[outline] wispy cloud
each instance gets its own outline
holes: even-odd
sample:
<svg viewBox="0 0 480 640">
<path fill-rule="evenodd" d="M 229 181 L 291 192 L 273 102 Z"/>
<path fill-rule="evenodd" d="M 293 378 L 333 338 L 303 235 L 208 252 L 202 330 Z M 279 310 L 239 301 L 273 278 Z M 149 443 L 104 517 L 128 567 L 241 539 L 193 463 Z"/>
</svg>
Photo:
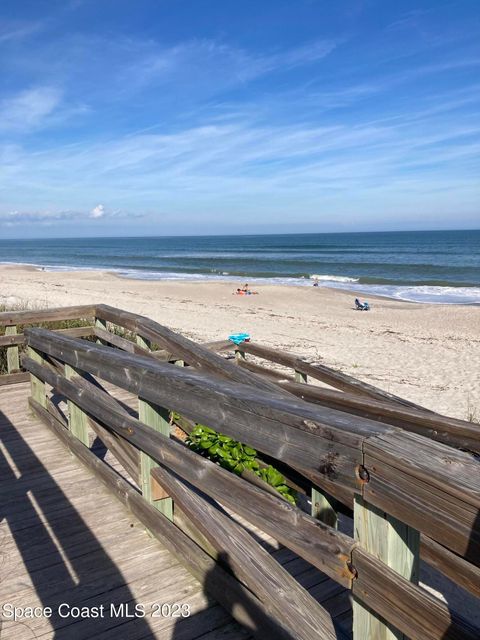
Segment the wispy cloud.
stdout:
<svg viewBox="0 0 480 640">
<path fill-rule="evenodd" d="M 37 87 L 25 90 L 12 97 L 4 99 L 0 103 L 0 131 L 28 131 L 36 128 L 43 124 L 46 119 L 53 114 L 60 104 L 62 96 L 62 92 L 58 89 L 53 87 Z"/>
<path fill-rule="evenodd" d="M 16 210 L 4 212 L 0 212 L 0 223 L 9 226 L 20 226 L 28 223 L 39 224 L 45 226 L 50 226 L 56 223 L 73 223 L 77 224 L 89 220 L 100 221 L 100 219 L 133 219 L 142 217 L 146 214 L 134 212 L 129 212 L 118 210 L 106 210 L 104 205 L 98 205 L 89 212 L 73 210 L 41 210 L 37 211 L 25 210 Z"/>
<path fill-rule="evenodd" d="M 187 81 L 192 89 L 204 83 L 217 92 L 225 87 L 248 82 L 269 73 L 289 70 L 316 62 L 329 55 L 338 44 L 332 40 L 320 40 L 280 51 L 258 54 L 214 40 L 191 40 L 169 48 L 161 48 L 156 43 L 151 44 L 150 51 L 139 57 L 121 75 L 122 79 L 129 79 L 129 88 L 152 83 L 165 83 L 175 78 L 176 85 Z"/>
<path fill-rule="evenodd" d="M 24 22 L 0 21 L 0 45 L 19 41 L 39 31 L 42 27 L 42 22 Z"/>
<path fill-rule="evenodd" d="M 417 204 L 431 211 L 473 211 L 480 199 L 478 175 L 480 87 L 474 73 L 480 62 L 476 48 L 462 40 L 468 21 L 453 25 L 450 9 L 435 28 L 436 7 L 426 13 L 390 9 L 381 14 L 363 1 L 361 25 L 332 8 L 332 28 L 319 23 L 318 40 L 311 40 L 312 26 L 305 17 L 295 45 L 290 29 L 288 37 L 269 20 L 262 23 L 267 31 L 247 32 L 231 20 L 226 28 L 164 29 L 159 21 L 154 30 L 133 22 L 128 34 L 114 26 L 110 32 L 88 19 L 98 13 L 94 3 L 72 1 L 60 17 L 52 17 L 48 37 L 32 37 L 26 47 L 27 23 L 0 28 L 2 78 L 6 78 L 0 113 L 0 218 L 2 224 L 89 225 L 98 229 L 118 219 L 123 225 L 136 215 L 146 215 L 151 221 L 209 219 L 221 220 L 230 215 L 264 222 L 291 217 L 314 220 L 318 217 L 360 215 L 360 211 L 413 210 Z M 70 20 L 73 9 L 79 20 L 62 31 L 61 20 Z M 279 22 L 306 9 L 280 11 Z M 176 34 L 199 33 L 198 38 L 176 38 Z"/>
<path fill-rule="evenodd" d="M 480 127 L 474 118 L 459 119 L 454 110 L 433 117 L 429 113 L 391 122 L 345 124 L 340 122 L 327 126 L 263 124 L 241 120 L 194 127 L 166 134 L 138 133 L 115 140 L 89 143 L 31 153 L 16 148 L 5 151 L 4 178 L 24 198 L 39 202 L 55 201 L 68 206 L 69 199 L 82 202 L 87 194 L 98 202 L 112 202 L 126 221 L 135 213 L 154 215 L 161 210 L 174 217 L 180 214 L 192 216 L 208 211 L 211 216 L 224 216 L 226 210 L 239 211 L 247 218 L 257 219 L 261 210 L 270 215 L 294 208 L 305 211 L 304 218 L 338 211 L 349 214 L 367 205 L 375 212 L 394 197 L 397 209 L 414 207 L 416 202 L 443 210 L 460 206 L 472 209 L 479 198 L 478 161 L 480 150 Z M 81 219 L 108 220 L 120 214 L 98 204 L 85 209 Z M 73 222 L 79 214 L 64 211 L 56 215 Z M 45 223 L 53 219 L 42 213 L 35 218 Z M 438 192 L 443 192 L 442 203 L 438 203 Z"/>
</svg>

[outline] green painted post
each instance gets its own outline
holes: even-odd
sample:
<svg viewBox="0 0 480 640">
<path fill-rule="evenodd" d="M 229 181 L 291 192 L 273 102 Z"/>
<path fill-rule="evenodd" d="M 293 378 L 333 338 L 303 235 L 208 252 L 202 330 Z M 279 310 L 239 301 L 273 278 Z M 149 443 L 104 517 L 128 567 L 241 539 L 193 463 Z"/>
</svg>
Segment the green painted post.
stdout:
<svg viewBox="0 0 480 640">
<path fill-rule="evenodd" d="M 336 529 L 338 528 L 338 516 L 329 498 L 324 493 L 314 486 L 312 484 L 311 495 L 311 515 L 322 522 Z"/>
<path fill-rule="evenodd" d="M 364 500 L 361 496 L 355 494 L 354 511 L 354 536 L 360 546 L 378 558 L 405 578 L 414 583 L 418 583 L 420 550 L 420 536 L 418 531 L 409 527 L 404 523 L 378 509 Z M 405 636 L 361 602 L 359 598 L 354 595 L 353 606 L 353 640 L 407 640 Z"/>
<path fill-rule="evenodd" d="M 316 487 L 312 485 L 311 494 L 311 515 L 315 518 L 334 528 L 338 528 L 338 517 L 336 512 L 327 496 Z M 295 383 L 308 384 L 308 376 L 304 373 L 294 369 Z"/>
<path fill-rule="evenodd" d="M 7 348 L 7 369 L 8 373 L 12 373 L 17 371 L 20 369 L 19 354 L 19 350 L 18 345 L 14 345 Z M 11 326 L 5 326 L 5 335 L 17 335 L 17 328 L 16 324 Z"/>
<path fill-rule="evenodd" d="M 295 370 L 295 382 L 298 383 L 302 383 L 307 384 L 308 380 L 308 379 L 307 375 L 299 371 Z"/>
<path fill-rule="evenodd" d="M 94 326 L 97 328 L 102 330 L 107 331 L 107 321 L 97 317 L 95 317 Z M 97 344 L 107 344 L 99 338 L 97 338 L 96 341 Z"/>
<path fill-rule="evenodd" d="M 31 395 L 34 400 L 40 404 L 43 408 L 47 408 L 46 390 L 44 381 L 43 381 L 32 374 L 30 374 L 31 391 Z M 28 355 L 31 359 L 40 364 L 43 364 L 43 358 L 42 353 L 36 350 L 29 346 L 28 349 Z"/>
<path fill-rule="evenodd" d="M 173 520 L 173 500 L 169 497 L 163 497 L 159 499 L 155 499 L 152 494 L 152 488 L 151 471 L 154 467 L 158 466 L 156 462 L 145 453 L 141 451 L 140 460 L 140 470 L 142 494 L 147 501 L 151 503 L 162 513 L 171 520 Z M 138 408 L 139 414 L 139 420 L 163 435 L 170 437 L 169 411 L 166 409 L 153 404 L 139 396 Z M 145 349 L 151 350 L 151 343 L 141 336 L 137 335 L 137 344 L 141 347 Z"/>
<path fill-rule="evenodd" d="M 237 347 L 235 351 L 235 359 L 237 363 L 238 363 L 243 360 L 246 360 L 246 353 L 238 347 Z"/>
<path fill-rule="evenodd" d="M 72 435 L 76 436 L 84 445 L 89 446 L 88 423 L 87 414 L 74 403 L 70 400 L 67 401 L 68 407 L 68 425 Z M 73 367 L 65 363 L 65 377 L 69 380 L 78 376 L 82 377 L 82 373 Z"/>
</svg>

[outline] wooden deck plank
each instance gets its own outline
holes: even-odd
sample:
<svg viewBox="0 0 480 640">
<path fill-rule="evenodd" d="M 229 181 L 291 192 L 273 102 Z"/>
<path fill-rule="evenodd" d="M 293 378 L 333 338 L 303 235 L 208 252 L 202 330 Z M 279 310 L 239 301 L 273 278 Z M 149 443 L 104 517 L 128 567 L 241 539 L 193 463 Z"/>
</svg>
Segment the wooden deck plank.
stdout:
<svg viewBox="0 0 480 640">
<path fill-rule="evenodd" d="M 0 538 L 3 561 L 0 571 L 0 598 L 21 606 L 50 605 L 55 608 L 61 602 L 89 606 L 113 603 L 144 604 L 147 609 L 155 602 L 185 602 L 191 605 L 191 617 L 183 619 L 163 618 L 115 618 L 72 620 L 55 616 L 50 620 L 43 618 L 19 622 L 3 621 L 1 640 L 19 640 L 64 638 L 110 640 L 127 638 L 131 640 L 157 639 L 166 640 L 247 640 L 251 634 L 234 622 L 228 612 L 210 599 L 201 586 L 161 545 L 146 534 L 142 525 L 118 503 L 78 461 L 69 455 L 57 439 L 47 431 L 43 424 L 31 416 L 27 407 L 30 385 L 23 383 L 0 388 Z M 235 514 L 231 514 L 320 602 L 325 603 L 331 614 L 344 621 L 347 629 L 351 626 L 348 596 L 344 590 L 291 551 Z M 95 452 L 124 477 L 129 477 L 113 455 L 91 436 L 90 442 Z M 138 404 L 135 396 L 109 385 L 109 389 L 125 406 L 136 412 Z"/>
</svg>

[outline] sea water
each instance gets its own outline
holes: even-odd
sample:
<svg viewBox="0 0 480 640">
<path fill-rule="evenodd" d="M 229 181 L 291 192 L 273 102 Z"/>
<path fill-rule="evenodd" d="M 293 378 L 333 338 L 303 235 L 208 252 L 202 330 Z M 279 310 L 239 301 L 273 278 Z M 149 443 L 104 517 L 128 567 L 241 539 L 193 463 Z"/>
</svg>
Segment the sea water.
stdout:
<svg viewBox="0 0 480 640">
<path fill-rule="evenodd" d="M 309 286 L 317 279 L 320 285 L 352 290 L 367 298 L 370 293 L 416 302 L 480 304 L 480 230 L 470 231 L 443 231 L 219 236 L 171 237 L 0 240 L 0 262 L 29 264 L 49 270 L 96 269 L 113 271 L 125 277 L 154 280 L 227 280 L 242 284 L 264 283 Z"/>
</svg>

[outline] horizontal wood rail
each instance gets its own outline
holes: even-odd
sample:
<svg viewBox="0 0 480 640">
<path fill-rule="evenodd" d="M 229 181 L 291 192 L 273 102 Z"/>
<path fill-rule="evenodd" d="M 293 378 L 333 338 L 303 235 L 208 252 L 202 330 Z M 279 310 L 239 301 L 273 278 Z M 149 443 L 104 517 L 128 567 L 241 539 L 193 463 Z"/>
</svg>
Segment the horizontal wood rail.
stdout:
<svg viewBox="0 0 480 640">
<path fill-rule="evenodd" d="M 240 359 L 236 362 L 240 367 L 262 376 L 266 377 L 296 396 L 310 402 L 388 424 L 397 426 L 403 429 L 415 432 L 448 445 L 480 453 L 480 428 L 473 423 L 449 417 L 429 411 L 417 409 L 391 402 L 377 400 L 356 394 L 317 386 L 296 383 L 293 377 L 257 364 L 244 359 Z"/>
<path fill-rule="evenodd" d="M 25 344 L 25 337 L 21 330 L 26 325 L 33 324 L 47 324 L 53 322 L 93 318 L 95 307 L 90 305 L 37 310 L 9 311 L 0 313 L 0 330 L 3 326 L 4 333 L 0 337 L 0 387 L 23 382 L 28 380 L 28 375 L 20 370 L 20 346 Z M 68 329 L 60 329 L 64 334 L 74 337 L 87 337 L 93 335 L 93 327 L 76 327 Z"/>
<path fill-rule="evenodd" d="M 197 422 L 206 424 L 300 470 L 320 486 L 332 484 L 363 495 L 371 503 L 421 531 L 441 544 L 475 564 L 480 564 L 480 526 L 478 515 L 480 504 L 480 484 L 479 463 L 473 456 L 400 429 L 294 399 L 277 398 L 254 387 L 230 382 L 186 369 L 154 361 L 150 358 L 130 354 L 53 334 L 43 329 L 27 329 L 28 341 L 35 349 L 133 392 L 160 406 L 166 406 Z M 358 465 L 365 467 L 368 483 L 358 477 Z"/>
<path fill-rule="evenodd" d="M 85 327 L 78 327 L 63 329 L 54 329 L 55 332 L 71 337 L 81 338 L 88 337 L 95 335 L 95 328 L 92 326 L 87 326 Z M 22 345 L 26 343 L 24 334 L 17 334 L 13 335 L 8 335 L 0 336 L 0 347 L 18 345 Z"/>
<path fill-rule="evenodd" d="M 73 320 L 81 318 L 89 318 L 95 316 L 95 305 L 81 305 L 77 306 L 72 306 L 46 309 L 14 311 L 9 311 L 0 313 L 0 326 L 20 325 L 33 323 L 37 324 L 45 322 L 54 322 L 68 320 Z"/>
<path fill-rule="evenodd" d="M 373 639 L 385 629 L 416 639 L 478 638 L 480 632 L 448 610 L 448 606 L 422 591 L 402 564 L 411 552 L 420 556 L 469 592 L 480 597 L 480 459 L 480 436 L 477 425 L 443 416 L 325 366 L 254 342 L 236 345 L 224 340 L 200 345 L 143 316 L 104 305 L 85 305 L 67 308 L 0 313 L 0 327 L 6 327 L 0 341 L 9 374 L 0 375 L 0 386 L 32 379 L 32 409 L 84 463 L 88 465 L 173 553 L 179 554 L 174 538 L 180 536 L 184 564 L 202 580 L 207 566 L 218 568 L 221 586 L 211 595 L 228 606 L 231 592 L 238 594 L 237 618 L 260 638 L 341 639 L 342 633 L 327 613 L 242 529 L 225 514 L 223 506 L 268 533 L 344 587 L 351 589 L 354 598 L 355 640 Z M 288 503 L 254 474 L 237 477 L 187 448 L 176 439 L 153 430 L 158 416 L 168 415 L 168 409 L 177 412 L 183 425 L 205 424 L 252 447 L 285 474 L 287 484 L 298 482 L 320 511 L 336 516 L 331 496 L 352 508 L 355 499 L 355 520 L 376 527 L 375 518 L 385 518 L 386 531 L 401 525 L 407 537 L 379 552 L 355 532 L 355 541 Z M 118 460 L 133 483 L 151 483 L 151 498 L 140 494 L 88 450 L 88 430 L 97 435 Z M 103 380 L 140 397 L 141 422 L 107 392 Z M 95 320 L 87 326 L 52 331 L 22 326 L 79 319 Z M 45 382 L 69 401 L 68 419 L 49 399 Z M 172 523 L 158 510 L 160 501 L 174 501 Z M 291 374 L 260 365 L 257 358 L 291 369 Z M 282 607 L 277 594 L 285 589 L 292 600 Z M 29 354 L 22 359 L 28 372 L 21 371 L 19 353 L 26 344 Z M 229 551 L 228 571 L 220 567 L 225 546 Z M 254 621 L 251 613 L 259 608 L 266 612 Z M 306 384 L 310 377 L 330 387 Z M 236 351 L 235 361 L 218 354 Z M 391 564 L 388 553 L 404 554 Z M 406 548 L 411 534 L 417 545 Z M 95 338 L 98 344 L 77 338 Z M 144 468 L 146 458 L 155 463 Z"/>
<path fill-rule="evenodd" d="M 152 430 L 111 403 L 105 401 L 102 393 L 92 385 L 87 385 L 85 379 L 79 387 L 74 379 L 70 381 L 47 367 L 26 358 L 23 363 L 34 375 L 51 385 L 81 408 L 117 434 L 198 488 L 237 512 L 276 537 L 284 544 L 345 586 L 351 586 L 352 574 L 346 565 L 351 558 L 352 541 L 346 536 L 320 523 L 298 509 L 271 494 L 245 482 L 233 474 L 179 444 Z M 151 473 L 156 478 L 156 468 Z"/>
<path fill-rule="evenodd" d="M 228 549 L 233 572 L 291 637 L 308 640 L 341 637 L 325 610 L 314 602 L 241 530 L 218 507 L 223 504 L 273 536 L 341 584 L 352 589 L 354 596 L 401 632 L 415 640 L 476 639 L 479 632 L 450 612 L 447 605 L 425 593 L 347 536 L 322 523 L 270 493 L 248 483 L 129 415 L 85 374 L 104 380 L 137 394 L 154 405 L 167 406 L 195 422 L 203 422 L 297 469 L 321 486 L 323 482 L 363 496 L 365 500 L 430 536 L 434 545 L 439 543 L 459 555 L 462 562 L 479 562 L 480 530 L 479 518 L 480 500 L 479 461 L 469 454 L 390 425 L 306 402 L 290 394 L 279 393 L 235 380 L 228 366 L 224 377 L 223 368 L 202 346 L 189 356 L 185 342 L 177 353 L 193 364 L 194 370 L 157 361 L 149 355 L 140 355 L 59 335 L 42 329 L 26 329 L 27 344 L 39 358 L 25 357 L 23 363 L 37 381 L 47 382 L 100 427 L 111 433 L 113 449 L 122 442 L 148 455 L 159 464 L 150 474 L 178 505 L 190 528 L 213 554 Z M 32 400 L 32 407 L 50 427 L 68 434 L 63 440 L 86 460 L 86 448 L 38 400 Z M 167 518 L 150 506 L 138 495 L 129 499 L 155 532 L 157 519 L 167 523 Z M 173 353 L 179 340 L 167 334 L 164 343 L 153 337 L 154 329 L 147 338 Z M 78 374 L 66 378 L 59 367 L 47 364 L 48 357 L 71 367 Z M 161 530 L 171 546 L 175 519 Z M 289 602 L 282 607 L 277 593 L 287 589 Z M 149 331 L 147 322 L 136 325 L 137 331 Z M 118 479 L 112 489 L 118 493 Z"/>
<path fill-rule="evenodd" d="M 376 387 L 321 364 L 313 364 L 296 355 L 252 342 L 244 342 L 235 349 L 267 360 L 274 363 L 289 367 L 300 373 L 342 390 L 351 392 L 369 398 L 393 402 L 403 406 L 414 407 L 424 411 L 428 410 L 402 398 L 396 396 Z"/>
<path fill-rule="evenodd" d="M 205 583 L 209 576 L 215 575 L 215 579 L 208 582 L 209 594 L 228 609 L 236 620 L 248 629 L 260 640 L 294 640 L 295 635 L 269 616 L 267 607 L 247 588 L 231 575 L 227 567 L 221 566 L 180 528 L 163 516 L 151 505 L 145 501 L 141 494 L 111 468 L 86 447 L 43 407 L 31 397 L 30 402 L 31 409 L 77 458 L 87 467 L 124 506 L 147 527 L 150 533 L 183 565 L 201 582 Z M 317 640 L 333 640 L 338 637 L 326 630 L 321 629 Z M 230 606 L 233 600 L 235 607 Z"/>
<path fill-rule="evenodd" d="M 250 384 L 250 379 L 247 373 L 240 370 L 232 363 L 181 335 L 146 317 L 105 305 L 96 305 L 96 316 L 101 319 L 125 328 L 148 340 L 173 355 L 176 360 L 182 360 L 202 372 L 218 375 L 228 380 Z M 259 387 L 279 395 L 284 393 L 269 382 L 259 379 L 258 383 Z"/>
</svg>

